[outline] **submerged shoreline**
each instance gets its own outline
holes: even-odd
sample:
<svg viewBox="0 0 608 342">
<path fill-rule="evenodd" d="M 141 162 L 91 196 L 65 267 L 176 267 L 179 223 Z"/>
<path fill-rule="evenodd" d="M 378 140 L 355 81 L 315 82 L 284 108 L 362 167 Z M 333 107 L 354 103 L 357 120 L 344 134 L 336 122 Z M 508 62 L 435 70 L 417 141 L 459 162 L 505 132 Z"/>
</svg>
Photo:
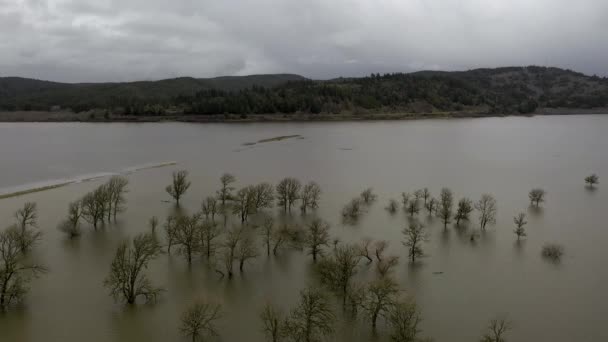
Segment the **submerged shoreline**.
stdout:
<svg viewBox="0 0 608 342">
<path fill-rule="evenodd" d="M 203 115 L 165 115 L 159 116 L 147 115 L 143 116 L 123 115 L 113 115 L 105 116 L 100 113 L 93 113 L 54 112 L 34 111 L 0 112 L 0 122 L 143 122 L 179 122 L 202 123 L 233 123 L 256 122 L 288 122 L 359 121 L 394 120 L 443 119 L 501 117 L 508 117 L 512 116 L 523 117 L 554 115 L 571 115 L 608 114 L 608 108 L 579 109 L 569 108 L 545 108 L 529 114 L 511 113 L 456 112 L 410 113 L 354 113 L 331 114 L 327 113 L 315 114 L 304 113 L 294 114 L 249 114 L 245 115 L 225 114 Z"/>
</svg>

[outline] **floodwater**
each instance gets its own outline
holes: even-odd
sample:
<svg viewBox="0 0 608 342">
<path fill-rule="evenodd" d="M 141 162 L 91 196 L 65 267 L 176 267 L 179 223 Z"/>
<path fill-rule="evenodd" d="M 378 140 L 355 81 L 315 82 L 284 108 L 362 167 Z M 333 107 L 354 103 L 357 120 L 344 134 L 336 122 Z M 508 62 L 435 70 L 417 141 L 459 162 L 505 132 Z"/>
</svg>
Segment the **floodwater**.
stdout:
<svg viewBox="0 0 608 342">
<path fill-rule="evenodd" d="M 166 123 L 132 124 L 42 123 L 0 123 L 0 189 L 12 189 L 127 170 L 140 166 L 174 161 L 178 164 L 129 173 L 128 211 L 119 216 L 118 222 L 96 232 L 85 224 L 81 238 L 69 242 L 55 227 L 67 212 L 67 204 L 104 182 L 104 178 L 81 182 L 46 191 L 0 200 L 0 218 L 3 227 L 13 223 L 13 212 L 28 200 L 39 203 L 39 225 L 45 236 L 30 258 L 44 263 L 50 271 L 31 283 L 31 290 L 22 305 L 0 316 L 0 341 L 179 341 L 179 315 L 195 298 L 204 298 L 223 304 L 223 317 L 218 323 L 221 341 L 264 341 L 258 313 L 266 300 L 288 310 L 296 301 L 299 290 L 315 282 L 311 257 L 300 251 L 283 251 L 276 257 L 259 256 L 232 279 L 220 279 L 203 258 L 195 258 L 191 268 L 180 255 L 163 255 L 151 263 L 148 273 L 154 283 L 167 289 L 155 304 L 127 308 L 114 302 L 102 285 L 118 243 L 147 229 L 147 221 L 153 214 L 162 219 L 175 210 L 164 190 L 174 169 L 189 169 L 192 185 L 181 206 L 189 213 L 199 209 L 202 198 L 215 192 L 222 172 L 235 173 L 239 186 L 265 181 L 275 183 L 285 176 L 317 181 L 323 188 L 320 210 L 304 218 L 294 211 L 290 220 L 305 221 L 315 214 L 332 223 L 331 235 L 345 241 L 357 241 L 364 237 L 390 240 L 390 252 L 401 256 L 394 275 L 406 293 L 414 297 L 422 310 L 424 335 L 441 342 L 478 341 L 489 319 L 505 315 L 514 325 L 507 338 L 514 341 L 607 341 L 608 285 L 608 230 L 605 217 L 608 199 L 603 183 L 594 191 L 585 188 L 583 178 L 593 172 L 608 178 L 608 115 L 517 118 L 328 123 L 200 124 Z M 399 199 L 399 193 L 428 187 L 436 197 L 443 186 L 453 189 L 456 199 L 466 196 L 476 200 L 483 193 L 492 193 L 498 201 L 497 223 L 472 244 L 468 236 L 477 229 L 475 219 L 467 229 L 443 228 L 439 220 L 420 215 L 431 237 L 424 247 L 426 256 L 413 266 L 408 263 L 401 232 L 408 219 L 402 211 L 392 217 L 384 208 L 390 198 Z M 379 198 L 356 225 L 342 225 L 340 211 L 343 205 L 371 185 Z M 386 326 L 381 325 L 379 335 L 374 337 L 365 321 L 352 323 L 340 318 L 334 341 L 388 341 Z M 566 253 L 559 264 L 541 258 L 541 247 L 549 241 L 563 244 Z M 517 244 L 512 217 L 522 211 L 528 213 L 527 238 Z M 548 199 L 540 210 L 529 209 L 527 194 L 532 187 L 544 187 Z M 357 281 L 373 277 L 374 269 L 361 262 Z M 302 137 L 247 145 L 242 144 L 290 134 Z M 267 212 L 278 215 L 276 208 Z"/>
</svg>

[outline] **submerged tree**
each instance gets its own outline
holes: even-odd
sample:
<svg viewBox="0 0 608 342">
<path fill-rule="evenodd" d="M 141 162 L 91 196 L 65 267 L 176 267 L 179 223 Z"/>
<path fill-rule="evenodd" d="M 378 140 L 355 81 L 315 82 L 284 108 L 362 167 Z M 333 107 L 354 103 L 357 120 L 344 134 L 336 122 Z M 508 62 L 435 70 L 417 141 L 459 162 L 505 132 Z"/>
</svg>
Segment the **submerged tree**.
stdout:
<svg viewBox="0 0 608 342">
<path fill-rule="evenodd" d="M 419 335 L 421 331 L 419 327 L 421 320 L 419 311 L 415 303 L 411 301 L 399 301 L 392 306 L 389 312 L 388 317 L 389 324 L 391 327 L 391 341 L 396 342 L 415 342 L 420 340 Z"/>
<path fill-rule="evenodd" d="M 204 253 L 209 260 L 214 253 L 218 245 L 215 240 L 221 235 L 221 231 L 216 223 L 212 221 L 206 220 L 200 225 L 201 242 L 201 246 Z"/>
<path fill-rule="evenodd" d="M 465 197 L 465 198 L 460 199 L 457 206 L 457 211 L 455 215 L 456 222 L 456 226 L 459 226 L 461 221 L 465 220 L 469 222 L 469 216 L 470 214 L 473 210 L 473 202 L 469 199 Z"/>
<path fill-rule="evenodd" d="M 273 240 L 273 236 L 275 231 L 274 226 L 274 219 L 269 216 L 264 219 L 264 220 L 262 224 L 262 228 L 261 233 L 263 245 L 266 246 L 267 256 L 270 256 L 270 253 Z"/>
<path fill-rule="evenodd" d="M 313 210 L 318 208 L 318 202 L 320 198 L 321 192 L 322 192 L 320 186 L 316 182 L 312 181 L 305 185 L 302 191 L 301 200 L 301 209 L 302 213 L 306 213 L 308 208 Z"/>
<path fill-rule="evenodd" d="M 155 216 L 153 216 L 149 219 L 148 224 L 150 228 L 151 233 L 153 233 L 154 234 L 159 223 L 158 218 Z"/>
<path fill-rule="evenodd" d="M 27 253 L 37 242 L 41 237 L 42 233 L 33 229 L 37 227 L 37 220 L 38 216 L 36 203 L 32 202 L 26 202 L 23 207 L 17 210 L 15 214 L 15 217 L 17 221 L 17 226 L 19 230 L 19 244 L 22 253 Z"/>
<path fill-rule="evenodd" d="M 357 272 L 357 268 L 360 258 L 360 254 L 356 246 L 348 245 L 338 245 L 330 256 L 322 259 L 319 265 L 319 270 L 322 280 L 328 287 L 342 296 L 344 305 L 346 302 L 347 296 L 350 289 L 351 280 Z"/>
<path fill-rule="evenodd" d="M 442 188 L 441 190 L 439 204 L 438 212 L 438 216 L 440 217 L 444 224 L 444 229 L 447 228 L 447 224 L 449 223 L 452 216 L 453 204 L 453 196 L 452 191 L 448 188 Z"/>
<path fill-rule="evenodd" d="M 166 219 L 164 226 L 167 243 L 167 250 L 168 254 L 170 254 L 172 245 L 175 243 L 176 239 L 177 218 L 173 215 L 169 215 Z"/>
<path fill-rule="evenodd" d="M 76 201 L 69 204 L 68 211 L 68 215 L 66 219 L 59 224 L 59 230 L 67 234 L 70 239 L 80 236 L 81 232 L 80 227 L 80 221 L 82 214 L 82 207 L 80 201 Z"/>
<path fill-rule="evenodd" d="M 378 317 L 382 316 L 386 317 L 388 316 L 393 305 L 395 305 L 399 291 L 397 284 L 394 280 L 388 277 L 384 277 L 377 280 L 373 281 L 366 287 L 364 300 L 363 300 L 362 305 L 371 322 L 372 329 L 376 329 Z"/>
<path fill-rule="evenodd" d="M 327 297 L 320 289 L 308 288 L 300 292 L 300 300 L 297 306 L 291 313 L 289 318 L 286 323 L 286 330 L 291 340 L 300 342 L 319 342 L 325 340 L 328 335 L 332 334 L 334 330 L 333 325 L 335 317 L 331 309 L 330 303 Z"/>
<path fill-rule="evenodd" d="M 391 255 L 378 261 L 376 265 L 377 266 L 377 270 L 380 276 L 384 277 L 390 274 L 391 270 L 396 266 L 397 266 L 399 260 L 399 256 Z"/>
<path fill-rule="evenodd" d="M 407 205 L 407 212 L 409 213 L 410 217 L 412 217 L 416 214 L 418 214 L 420 210 L 419 206 L 419 202 L 418 200 L 414 198 L 415 199 L 410 200 Z"/>
<path fill-rule="evenodd" d="M 594 185 L 599 184 L 599 177 L 595 174 L 591 174 L 585 178 L 585 183 L 591 188 L 595 187 L 594 186 Z"/>
<path fill-rule="evenodd" d="M 177 217 L 175 224 L 173 239 L 173 244 L 179 247 L 178 251 L 185 257 L 189 264 L 191 264 L 193 255 L 201 251 L 200 227 L 201 217 L 198 213 L 190 216 L 186 215 Z"/>
<path fill-rule="evenodd" d="M 232 200 L 232 192 L 235 188 L 230 185 L 235 182 L 236 182 L 236 178 L 232 174 L 228 173 L 224 173 L 220 178 L 221 186 L 220 190 L 217 191 L 217 195 L 221 203 L 222 208 L 225 208 L 226 202 Z"/>
<path fill-rule="evenodd" d="M 304 239 L 304 243 L 309 250 L 309 254 L 313 256 L 313 261 L 316 262 L 317 260 L 317 256 L 323 254 L 322 246 L 329 246 L 329 224 L 317 218 L 310 223 Z"/>
<path fill-rule="evenodd" d="M 511 323 L 504 319 L 492 319 L 489 324 L 487 330 L 489 331 L 482 336 L 481 342 L 506 342 L 504 336 L 507 332 L 507 331 L 511 329 Z"/>
<path fill-rule="evenodd" d="M 225 240 L 223 244 L 223 249 L 222 260 L 224 264 L 226 272 L 229 278 L 232 278 L 233 274 L 233 263 L 236 257 L 237 248 L 242 237 L 242 229 L 236 227 L 227 232 Z"/>
<path fill-rule="evenodd" d="M 479 210 L 479 215 L 480 229 L 485 230 L 487 224 L 493 224 L 496 222 L 496 218 L 497 206 L 496 201 L 492 195 L 488 194 L 483 194 L 480 199 L 475 205 L 475 209 Z"/>
<path fill-rule="evenodd" d="M 428 215 L 431 216 L 432 216 L 435 211 L 436 214 L 438 207 L 438 200 L 432 197 L 427 201 L 427 203 L 425 206 L 426 210 L 428 211 Z"/>
<path fill-rule="evenodd" d="M 552 243 L 548 243 L 543 246 L 542 251 L 541 253 L 543 257 L 550 259 L 554 261 L 559 261 L 564 253 L 564 247 L 561 245 Z"/>
<path fill-rule="evenodd" d="M 407 208 L 410 198 L 410 194 L 405 192 L 402 192 L 401 195 L 401 199 L 402 205 L 404 209 L 408 209 Z"/>
<path fill-rule="evenodd" d="M 253 202 L 252 204 L 253 212 L 257 212 L 262 209 L 267 208 L 272 208 L 274 199 L 274 188 L 271 184 L 267 183 L 259 183 L 253 187 Z"/>
<path fill-rule="evenodd" d="M 411 262 L 415 262 L 417 257 L 423 256 L 423 252 L 421 244 L 428 240 L 427 234 L 425 233 L 423 225 L 417 222 L 411 222 L 408 227 L 404 228 L 403 233 L 405 236 L 405 240 L 403 243 L 408 249 L 408 255 L 411 261 Z"/>
<path fill-rule="evenodd" d="M 540 203 L 545 201 L 545 194 L 546 194 L 545 190 L 544 190 L 540 188 L 534 188 L 536 189 L 532 189 L 529 193 L 530 205 L 534 205 L 538 207 Z"/>
<path fill-rule="evenodd" d="M 255 209 L 255 195 L 256 191 L 254 186 L 249 185 L 245 187 L 238 190 L 236 194 L 233 198 L 233 207 L 232 205 L 233 214 L 239 215 L 242 223 L 246 222 L 250 213 L 252 213 Z"/>
<path fill-rule="evenodd" d="M 426 188 L 422 189 L 422 197 L 424 201 L 423 204 L 426 208 L 427 203 L 431 196 L 431 194 L 428 188 L 424 187 Z"/>
<path fill-rule="evenodd" d="M 103 186 L 96 189 L 92 192 L 88 193 L 83 197 L 81 201 L 82 209 L 82 215 L 83 219 L 93 226 L 96 231 L 99 224 L 103 222 L 106 211 L 106 204 L 107 192 Z"/>
<path fill-rule="evenodd" d="M 4 310 L 14 303 L 20 302 L 28 291 L 27 285 L 31 279 L 46 271 L 46 268 L 40 265 L 30 264 L 25 261 L 21 248 L 21 230 L 16 226 L 12 226 L 0 232 L 0 310 Z"/>
<path fill-rule="evenodd" d="M 259 255 L 256 247 L 255 240 L 251 237 L 245 237 L 238 242 L 235 256 L 239 263 L 239 270 L 242 272 L 244 269 L 244 265 L 247 260 L 256 258 Z"/>
<path fill-rule="evenodd" d="M 373 251 L 369 251 L 373 241 L 370 237 L 366 237 L 361 240 L 361 242 L 357 245 L 357 249 L 360 257 L 366 258 L 368 260 L 368 264 L 372 262 L 373 261 L 372 256 Z"/>
<path fill-rule="evenodd" d="M 217 200 L 216 198 L 212 196 L 207 196 L 203 201 L 201 206 L 201 210 L 207 220 L 211 219 L 212 222 L 215 222 L 215 216 L 218 212 L 219 210 Z"/>
<path fill-rule="evenodd" d="M 526 236 L 526 233 L 524 227 L 527 223 L 528 222 L 524 219 L 526 218 L 526 214 L 525 213 L 521 213 L 514 217 L 514 222 L 516 226 L 516 228 L 513 232 L 517 235 L 517 239 L 520 240 L 521 237 Z"/>
<path fill-rule="evenodd" d="M 362 208 L 362 200 L 359 198 L 353 198 L 342 210 L 342 215 L 344 219 L 356 221 L 362 213 L 363 209 Z"/>
<path fill-rule="evenodd" d="M 300 181 L 294 178 L 287 177 L 280 181 L 276 188 L 277 197 L 279 205 L 283 207 L 285 212 L 291 212 L 291 208 L 295 201 L 299 199 L 300 197 L 301 184 Z"/>
<path fill-rule="evenodd" d="M 110 220 L 110 216 L 113 216 L 114 220 L 116 220 L 117 213 L 125 210 L 124 204 L 126 203 L 125 194 L 127 191 L 128 179 L 122 176 L 112 176 L 106 186 L 107 186 L 106 191 L 108 191 L 109 206 L 107 212 L 108 221 Z"/>
<path fill-rule="evenodd" d="M 270 303 L 266 303 L 260 315 L 262 321 L 264 334 L 265 334 L 268 341 L 273 342 L 280 342 L 283 338 L 287 336 L 287 332 L 285 326 L 286 321 L 281 312 Z"/>
<path fill-rule="evenodd" d="M 203 301 L 197 301 L 182 314 L 181 319 L 180 331 L 185 337 L 189 338 L 192 342 L 202 341 L 206 335 L 212 337 L 219 336 L 215 326 L 216 322 L 221 316 L 221 305 L 208 303 Z"/>
<path fill-rule="evenodd" d="M 360 196 L 364 203 L 366 204 L 370 204 L 376 200 L 377 196 L 373 193 L 373 189 L 371 188 L 367 188 L 362 192 Z"/>
<path fill-rule="evenodd" d="M 389 202 L 389 203 L 386 208 L 387 211 L 392 214 L 396 213 L 397 210 L 399 206 L 398 202 L 394 199 L 390 199 Z"/>
<path fill-rule="evenodd" d="M 172 177 L 172 184 L 168 185 L 165 190 L 169 194 L 175 199 L 177 205 L 179 206 L 181 197 L 183 196 L 190 186 L 191 182 L 187 178 L 189 173 L 185 170 L 181 170 L 176 172 L 173 172 Z"/>
<path fill-rule="evenodd" d="M 162 289 L 153 286 L 148 278 L 143 272 L 148 266 L 149 262 L 156 258 L 162 252 L 161 247 L 155 237 L 150 233 L 136 235 L 131 242 L 125 242 L 120 245 L 117 250 L 110 269 L 110 273 L 104 281 L 104 286 L 109 288 L 111 294 L 115 300 L 120 300 L 130 304 L 134 304 L 138 297 L 143 297 L 146 302 L 154 301 Z"/>
</svg>

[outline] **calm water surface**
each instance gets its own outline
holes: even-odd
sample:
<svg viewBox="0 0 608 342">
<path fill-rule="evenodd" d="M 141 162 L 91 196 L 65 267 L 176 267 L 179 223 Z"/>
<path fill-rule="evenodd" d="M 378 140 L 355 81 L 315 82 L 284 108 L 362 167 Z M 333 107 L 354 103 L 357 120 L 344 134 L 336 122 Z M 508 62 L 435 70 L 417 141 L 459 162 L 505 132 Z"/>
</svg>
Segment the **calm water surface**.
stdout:
<svg viewBox="0 0 608 342">
<path fill-rule="evenodd" d="M 608 116 L 554 116 L 550 117 L 340 123 L 180 124 L 0 123 L 0 189 L 9 190 L 29 184 L 122 170 L 142 165 L 176 160 L 178 165 L 135 172 L 129 175 L 128 211 L 120 216 L 118 222 L 97 232 L 84 225 L 82 238 L 70 242 L 55 228 L 67 211 L 67 205 L 104 181 L 92 181 L 0 201 L 1 226 L 12 224 L 14 211 L 26 201 L 38 202 L 40 227 L 45 237 L 31 257 L 48 265 L 49 273 L 34 281 L 23 306 L 0 316 L 0 341 L 179 341 L 179 314 L 196 298 L 212 299 L 223 304 L 224 314 L 219 326 L 222 341 L 263 341 L 258 312 L 266 300 L 289 310 L 303 286 L 315 283 L 310 257 L 299 251 L 284 251 L 277 257 L 260 256 L 230 281 L 218 277 L 203 260 L 197 258 L 189 269 L 182 257 L 163 255 L 152 263 L 148 272 L 155 283 L 168 289 L 156 304 L 126 308 L 113 302 L 102 284 L 118 243 L 147 228 L 147 220 L 154 214 L 162 219 L 175 210 L 164 190 L 174 169 L 189 169 L 193 186 L 182 201 L 185 211 L 198 210 L 202 197 L 215 193 L 220 175 L 228 170 L 238 177 L 238 186 L 265 181 L 275 183 L 285 175 L 318 182 L 324 190 L 319 211 L 304 218 L 295 213 L 289 220 L 307 221 L 315 214 L 332 223 L 331 234 L 345 241 L 357 241 L 364 237 L 390 240 L 390 252 L 402 257 L 394 275 L 406 292 L 414 296 L 422 309 L 424 334 L 438 341 L 477 341 L 489 319 L 505 314 L 514 324 L 509 341 L 607 341 L 606 318 L 608 314 L 608 271 L 604 263 L 608 256 L 608 229 L 605 218 L 608 196 L 603 184 L 594 192 L 584 188 L 583 177 L 593 172 L 608 178 Z M 415 265 L 408 265 L 401 232 L 407 221 L 404 212 L 391 217 L 384 209 L 389 199 L 426 186 L 437 196 L 442 186 L 451 187 L 457 197 L 466 196 L 475 199 L 485 192 L 494 194 L 498 202 L 498 221 L 474 244 L 467 237 L 477 226 L 444 231 L 440 221 L 421 215 L 432 237 L 424 247 L 427 256 Z M 339 213 L 343 205 L 370 185 L 380 197 L 356 226 L 342 225 Z M 382 326 L 379 336 L 373 337 L 366 324 L 338 323 L 335 341 L 387 341 L 386 327 Z M 564 244 L 566 255 L 558 265 L 540 258 L 541 246 L 548 241 Z M 527 192 L 534 186 L 548 190 L 547 202 L 540 211 L 528 209 Z M 512 217 L 522 211 L 529 213 L 528 237 L 517 245 Z M 305 138 L 247 146 L 242 143 L 294 133 Z M 358 281 L 371 278 L 375 271 L 361 263 Z"/>
</svg>

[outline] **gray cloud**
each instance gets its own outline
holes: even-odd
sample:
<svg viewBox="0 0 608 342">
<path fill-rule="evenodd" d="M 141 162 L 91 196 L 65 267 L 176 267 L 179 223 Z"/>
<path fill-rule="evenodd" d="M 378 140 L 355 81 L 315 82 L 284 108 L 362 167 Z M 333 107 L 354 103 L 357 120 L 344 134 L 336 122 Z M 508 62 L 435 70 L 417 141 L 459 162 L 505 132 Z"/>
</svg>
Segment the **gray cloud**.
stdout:
<svg viewBox="0 0 608 342">
<path fill-rule="evenodd" d="M 260 73 L 292 72 L 313 78 L 366 75 L 372 72 L 406 72 L 424 69 L 460 70 L 469 68 L 535 64 L 565 67 L 591 74 L 608 75 L 608 0 L 403 0 L 185 0 L 0 0 L 0 74 L 73 82 L 84 81 L 120 81 L 188 76 L 203 77 Z"/>
</svg>

